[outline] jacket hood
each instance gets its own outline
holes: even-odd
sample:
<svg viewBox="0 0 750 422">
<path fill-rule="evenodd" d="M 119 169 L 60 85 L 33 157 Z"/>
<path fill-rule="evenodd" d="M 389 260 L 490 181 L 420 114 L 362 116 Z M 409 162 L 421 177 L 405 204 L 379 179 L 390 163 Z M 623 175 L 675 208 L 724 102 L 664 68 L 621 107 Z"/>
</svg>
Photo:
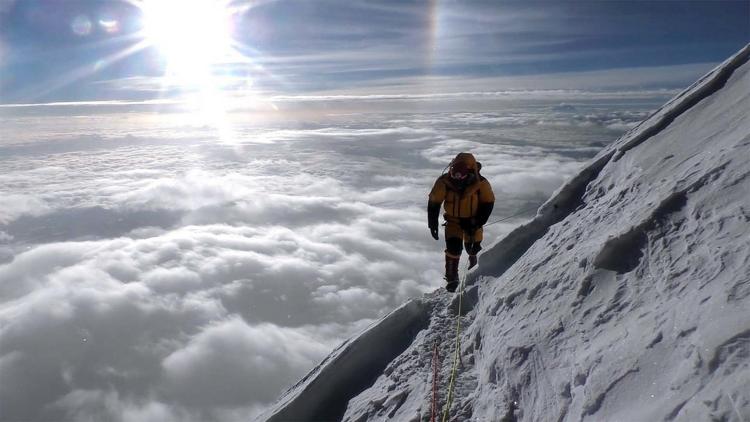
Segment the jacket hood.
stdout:
<svg viewBox="0 0 750 422">
<path fill-rule="evenodd" d="M 458 154 L 452 161 L 450 165 L 454 165 L 458 163 L 463 163 L 467 168 L 476 172 L 477 170 L 477 162 L 473 154 L 463 152 Z"/>
</svg>

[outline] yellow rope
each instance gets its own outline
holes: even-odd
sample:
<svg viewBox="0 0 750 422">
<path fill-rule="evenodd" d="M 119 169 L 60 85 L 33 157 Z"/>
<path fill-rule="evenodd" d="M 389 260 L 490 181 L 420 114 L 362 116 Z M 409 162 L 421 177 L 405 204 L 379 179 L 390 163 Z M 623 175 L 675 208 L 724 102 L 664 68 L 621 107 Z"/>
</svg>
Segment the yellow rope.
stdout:
<svg viewBox="0 0 750 422">
<path fill-rule="evenodd" d="M 446 422 L 448 420 L 448 416 L 453 398 L 453 391 L 458 367 L 460 348 L 460 328 L 462 304 L 465 282 L 466 270 L 464 270 L 460 281 L 459 298 L 459 305 L 456 320 L 456 335 L 455 350 L 449 386 L 448 396 L 443 415 L 442 422 Z"/>
</svg>

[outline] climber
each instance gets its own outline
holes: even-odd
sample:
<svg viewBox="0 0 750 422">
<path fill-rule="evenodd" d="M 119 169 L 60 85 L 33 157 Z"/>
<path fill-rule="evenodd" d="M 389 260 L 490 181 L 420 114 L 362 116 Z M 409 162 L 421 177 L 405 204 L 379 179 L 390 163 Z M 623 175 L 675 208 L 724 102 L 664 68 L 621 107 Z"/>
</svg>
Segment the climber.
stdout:
<svg viewBox="0 0 750 422">
<path fill-rule="evenodd" d="M 477 254 L 481 249 L 483 234 L 482 226 L 487 222 L 494 206 L 495 198 L 489 181 L 480 175 L 481 165 L 471 153 L 459 153 L 448 166 L 448 173 L 440 176 L 436 181 L 429 195 L 427 210 L 428 214 L 428 225 L 433 239 L 438 240 L 438 220 L 441 204 L 444 204 L 445 232 L 445 270 L 446 290 L 453 293 L 459 285 L 458 266 L 463 244 L 469 256 L 469 269 L 477 265 Z"/>
</svg>

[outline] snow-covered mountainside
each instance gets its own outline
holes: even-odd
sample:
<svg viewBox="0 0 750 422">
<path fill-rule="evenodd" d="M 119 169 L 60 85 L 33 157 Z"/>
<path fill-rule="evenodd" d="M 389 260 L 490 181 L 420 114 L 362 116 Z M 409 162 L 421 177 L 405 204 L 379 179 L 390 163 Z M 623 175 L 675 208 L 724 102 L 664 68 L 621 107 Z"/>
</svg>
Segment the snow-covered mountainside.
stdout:
<svg viewBox="0 0 750 422">
<path fill-rule="evenodd" d="M 441 410 L 447 399 L 460 304 L 460 357 L 449 421 L 750 421 L 750 115 L 750 44 L 603 151 L 541 207 L 533 220 L 517 228 L 481 255 L 479 266 L 467 276 L 463 299 L 441 290 L 409 302 L 339 348 L 279 400 L 260 420 L 277 421 L 429 421 L 433 394 L 433 349 L 438 344 L 437 400 Z"/>
</svg>

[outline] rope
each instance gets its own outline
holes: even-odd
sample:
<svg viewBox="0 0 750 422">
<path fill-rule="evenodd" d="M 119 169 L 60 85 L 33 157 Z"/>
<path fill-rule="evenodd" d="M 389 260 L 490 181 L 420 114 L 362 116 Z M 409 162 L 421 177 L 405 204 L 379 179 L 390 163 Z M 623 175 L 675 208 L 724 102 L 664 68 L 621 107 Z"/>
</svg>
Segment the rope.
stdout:
<svg viewBox="0 0 750 422">
<path fill-rule="evenodd" d="M 494 221 L 490 223 L 488 223 L 484 225 L 485 227 L 499 222 L 505 221 L 518 216 L 527 212 L 537 209 L 540 205 L 534 205 L 536 206 L 528 207 L 516 213 L 511 215 Z"/>
<path fill-rule="evenodd" d="M 436 417 L 438 413 L 437 394 L 437 389 L 439 373 L 439 356 L 438 341 L 436 340 L 433 345 L 433 354 L 432 363 L 433 365 L 432 390 L 431 415 L 430 422 L 436 422 Z"/>
<path fill-rule="evenodd" d="M 460 355 L 460 327 L 462 306 L 462 302 L 464 290 L 466 273 L 468 271 L 464 271 L 460 281 L 459 300 L 459 304 L 456 319 L 456 330 L 455 349 L 448 392 L 448 396 L 443 415 L 442 422 L 446 422 L 448 420 L 448 416 L 453 399 L 453 394 Z"/>
<path fill-rule="evenodd" d="M 460 338 L 461 320 L 462 304 L 467 270 L 464 270 L 460 279 L 459 300 L 459 304 L 456 319 L 456 330 L 455 347 L 448 392 L 448 395 L 443 413 L 442 422 L 447 422 L 454 395 L 454 389 L 457 376 L 458 365 L 460 357 Z M 437 345 L 436 343 L 433 352 L 433 386 L 431 422 L 435 422 L 437 386 L 437 370 L 435 365 L 437 354 Z M 522 214 L 538 208 L 538 204 L 534 206 L 526 208 L 514 214 L 494 221 L 484 225 L 487 226 L 516 217 Z"/>
</svg>

